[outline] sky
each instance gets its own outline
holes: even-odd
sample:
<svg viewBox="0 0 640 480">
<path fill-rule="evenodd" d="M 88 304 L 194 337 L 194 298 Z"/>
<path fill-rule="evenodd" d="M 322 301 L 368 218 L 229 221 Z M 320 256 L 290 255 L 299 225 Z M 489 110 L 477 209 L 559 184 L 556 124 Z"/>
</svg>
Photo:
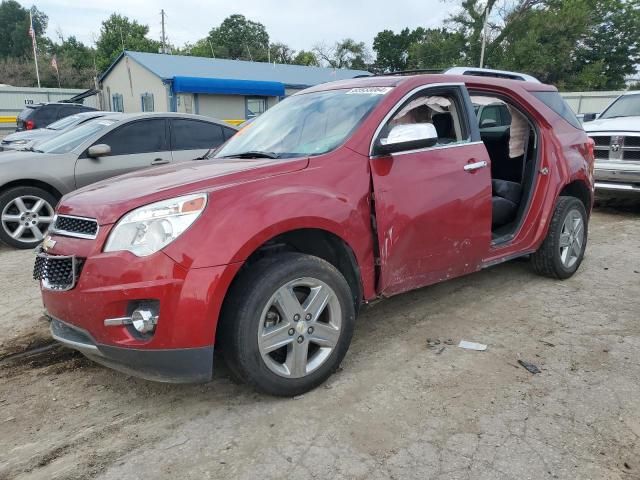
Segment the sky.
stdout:
<svg viewBox="0 0 640 480">
<path fill-rule="evenodd" d="M 34 4 L 49 16 L 48 36 L 57 40 L 57 31 L 61 31 L 65 37 L 75 35 L 77 39 L 87 44 L 93 44 L 99 33 L 101 22 L 115 11 L 150 27 L 149 37 L 160 39 L 161 25 L 160 9 L 165 9 L 167 35 L 170 43 L 179 46 L 205 37 L 211 28 L 219 25 L 229 14 L 240 13 L 250 19 L 264 24 L 272 42 L 284 42 L 296 50 L 309 49 L 320 43 L 332 44 L 336 41 L 349 37 L 365 42 L 371 48 L 374 36 L 381 30 L 388 29 L 398 31 L 405 27 L 414 28 L 418 26 L 429 27 L 440 25 L 459 3 L 455 1 L 433 0 L 240 0 L 215 1 L 181 0 L 171 2 L 163 1 L 111 0 L 107 1 L 85 0 L 33 0 L 19 2 L 27 8 Z"/>
</svg>

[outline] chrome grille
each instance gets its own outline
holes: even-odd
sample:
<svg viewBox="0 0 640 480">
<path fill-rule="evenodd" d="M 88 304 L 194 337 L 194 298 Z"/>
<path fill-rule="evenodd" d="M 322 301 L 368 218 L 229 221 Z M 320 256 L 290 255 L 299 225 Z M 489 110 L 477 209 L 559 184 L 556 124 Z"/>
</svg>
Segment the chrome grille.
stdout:
<svg viewBox="0 0 640 480">
<path fill-rule="evenodd" d="M 601 136 L 593 135 L 590 137 L 594 140 L 595 146 L 595 158 L 599 160 L 607 160 L 618 161 L 622 160 L 631 161 L 640 161 L 640 137 L 619 135 L 603 135 Z"/>
<path fill-rule="evenodd" d="M 80 259 L 73 256 L 62 256 L 50 255 L 44 252 L 37 253 L 33 271 L 33 278 L 42 282 L 43 287 L 50 290 L 63 291 L 69 290 L 74 287 L 82 269 L 84 259 Z"/>
<path fill-rule="evenodd" d="M 73 237 L 95 239 L 98 231 L 98 224 L 95 219 L 62 215 L 57 215 L 51 231 L 54 233 Z"/>
</svg>

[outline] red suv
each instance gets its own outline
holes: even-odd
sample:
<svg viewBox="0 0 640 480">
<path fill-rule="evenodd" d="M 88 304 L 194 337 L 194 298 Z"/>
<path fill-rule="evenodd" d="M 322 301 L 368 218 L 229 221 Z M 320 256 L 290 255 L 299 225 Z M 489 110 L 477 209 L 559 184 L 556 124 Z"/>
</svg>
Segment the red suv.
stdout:
<svg viewBox="0 0 640 480">
<path fill-rule="evenodd" d="M 534 271 L 561 280 L 575 273 L 583 259 L 593 195 L 593 145 L 555 88 L 540 83 L 483 77 L 427 74 L 408 76 L 378 76 L 331 83 L 308 89 L 279 103 L 234 136 L 209 159 L 128 174 L 87 187 L 65 196 L 35 264 L 34 277 L 39 279 L 54 338 L 107 366 L 148 379 L 176 382 L 210 380 L 214 347 L 221 351 L 234 374 L 261 391 L 277 395 L 296 395 L 318 386 L 338 367 L 348 348 L 359 308 L 368 302 L 446 280 L 529 254 Z M 474 111 L 488 104 L 507 110 L 506 122 L 491 122 L 480 128 Z"/>
</svg>

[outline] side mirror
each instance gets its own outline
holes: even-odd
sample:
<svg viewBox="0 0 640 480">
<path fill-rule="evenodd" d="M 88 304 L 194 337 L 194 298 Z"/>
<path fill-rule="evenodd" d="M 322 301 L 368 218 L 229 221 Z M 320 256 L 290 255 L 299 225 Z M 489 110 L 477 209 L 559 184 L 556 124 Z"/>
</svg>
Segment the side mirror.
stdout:
<svg viewBox="0 0 640 480">
<path fill-rule="evenodd" d="M 377 154 L 389 154 L 402 151 L 426 148 L 433 146 L 438 142 L 438 134 L 434 125 L 430 123 L 418 123 L 416 124 L 407 124 L 397 125 L 393 127 L 386 138 L 380 138 L 375 149 Z"/>
<path fill-rule="evenodd" d="M 494 119 L 484 119 L 480 124 L 480 128 L 487 128 L 496 127 L 497 125 L 497 121 Z"/>
<path fill-rule="evenodd" d="M 595 113 L 585 113 L 583 116 L 583 123 L 585 122 L 589 122 L 594 120 L 597 118 L 597 114 Z"/>
<path fill-rule="evenodd" d="M 111 153 L 111 149 L 109 145 L 105 144 L 99 144 L 91 146 L 88 150 L 87 155 L 92 158 L 97 158 L 110 155 Z"/>
</svg>

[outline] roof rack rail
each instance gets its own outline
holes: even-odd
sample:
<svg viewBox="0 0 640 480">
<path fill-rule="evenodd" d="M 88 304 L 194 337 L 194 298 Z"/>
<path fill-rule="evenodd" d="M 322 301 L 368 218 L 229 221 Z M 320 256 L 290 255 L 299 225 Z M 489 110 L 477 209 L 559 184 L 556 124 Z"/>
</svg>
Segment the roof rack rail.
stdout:
<svg viewBox="0 0 640 480">
<path fill-rule="evenodd" d="M 443 73 L 443 69 L 412 69 L 408 70 L 403 70 L 379 74 L 385 76 L 399 76 L 405 75 L 428 74 L 439 74 Z"/>
<path fill-rule="evenodd" d="M 466 75 L 473 76 L 490 77 L 514 80 L 525 81 L 537 83 L 542 83 L 538 79 L 530 75 L 524 73 L 501 70 L 483 68 L 465 67 L 454 67 L 445 71 L 444 74 L 455 75 Z"/>
</svg>

